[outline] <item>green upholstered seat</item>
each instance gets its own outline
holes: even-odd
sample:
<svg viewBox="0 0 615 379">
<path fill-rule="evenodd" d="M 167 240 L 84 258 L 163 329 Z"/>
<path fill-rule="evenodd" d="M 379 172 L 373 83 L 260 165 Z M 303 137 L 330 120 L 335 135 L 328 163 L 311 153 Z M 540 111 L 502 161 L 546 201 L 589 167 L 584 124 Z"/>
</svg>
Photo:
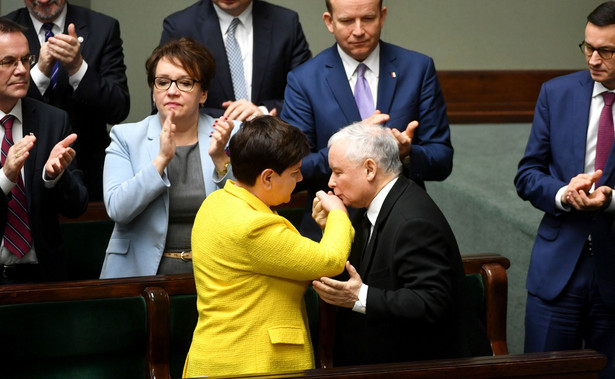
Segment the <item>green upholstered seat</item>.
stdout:
<svg viewBox="0 0 615 379">
<path fill-rule="evenodd" d="M 71 222 L 61 223 L 60 225 L 65 251 L 67 255 L 67 259 L 69 280 L 76 280 L 99 279 L 105 255 L 106 250 L 114 225 L 113 221 L 107 219 L 105 220 Z"/>
<path fill-rule="evenodd" d="M 146 346 L 147 340 L 145 300 L 141 297 L 120 298 L 56 302 L 48 302 L 6 305 L 0 306 L 0 355 L 3 361 L 2 368 L 3 376 L 10 377 L 63 378 L 144 378 L 146 374 Z"/>
</svg>

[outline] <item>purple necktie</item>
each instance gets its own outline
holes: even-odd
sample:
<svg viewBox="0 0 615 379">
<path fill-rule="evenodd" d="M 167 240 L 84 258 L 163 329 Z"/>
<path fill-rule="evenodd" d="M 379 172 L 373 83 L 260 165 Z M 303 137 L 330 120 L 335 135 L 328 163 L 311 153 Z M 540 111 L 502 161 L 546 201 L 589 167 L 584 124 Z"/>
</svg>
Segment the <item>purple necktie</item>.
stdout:
<svg viewBox="0 0 615 379">
<path fill-rule="evenodd" d="M 30 249 L 32 245 L 32 237 L 30 228 L 24 184 L 20 173 L 18 176 L 17 181 L 11 192 L 11 197 L 8 203 L 7 221 L 5 226 L 3 242 L 5 247 L 13 254 L 21 259 Z M 1 144 L 1 156 L 0 163 L 4 166 L 7 155 L 10 148 L 13 144 L 12 129 L 14 119 L 14 115 L 5 115 L 0 121 L 5 130 L 5 135 Z"/>
<path fill-rule="evenodd" d="M 364 75 L 367 68 L 366 64 L 360 63 L 357 68 L 357 80 L 355 86 L 354 97 L 361 116 L 361 119 L 365 119 L 369 117 L 374 113 L 375 109 L 373 98 L 369 85 Z"/>
<path fill-rule="evenodd" d="M 57 85 L 58 72 L 59 66 L 59 62 L 56 61 L 52 69 L 52 71 L 50 79 L 50 86 L 52 90 L 55 90 Z M 46 23 L 42 25 L 45 32 L 45 43 L 49 38 L 54 36 L 54 34 L 52 30 L 54 24 L 52 23 Z"/>
<path fill-rule="evenodd" d="M 615 93 L 609 92 L 602 93 L 604 104 L 600 117 L 596 149 L 595 166 L 595 170 L 603 170 L 609 155 L 610 150 L 614 139 L 614 129 L 612 105 L 615 98 Z"/>
</svg>

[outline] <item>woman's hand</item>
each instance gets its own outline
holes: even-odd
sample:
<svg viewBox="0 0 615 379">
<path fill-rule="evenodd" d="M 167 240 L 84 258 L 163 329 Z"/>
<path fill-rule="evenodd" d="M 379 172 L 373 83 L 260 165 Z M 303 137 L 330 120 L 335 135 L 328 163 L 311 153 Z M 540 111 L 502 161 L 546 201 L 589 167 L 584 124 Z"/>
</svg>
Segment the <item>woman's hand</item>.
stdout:
<svg viewBox="0 0 615 379">
<path fill-rule="evenodd" d="M 176 125 L 173 123 L 174 111 L 171 110 L 163 123 L 160 135 L 160 149 L 159 153 L 153 162 L 155 167 L 161 176 L 162 176 L 165 169 L 173 157 L 176 149 L 175 136 Z"/>
<path fill-rule="evenodd" d="M 210 137 L 209 154 L 215 166 L 217 173 L 226 172 L 226 166 L 230 159 L 226 153 L 225 149 L 231 136 L 232 131 L 234 127 L 233 122 L 228 120 L 226 117 L 222 117 L 214 121 L 213 129 L 214 129 Z"/>
</svg>

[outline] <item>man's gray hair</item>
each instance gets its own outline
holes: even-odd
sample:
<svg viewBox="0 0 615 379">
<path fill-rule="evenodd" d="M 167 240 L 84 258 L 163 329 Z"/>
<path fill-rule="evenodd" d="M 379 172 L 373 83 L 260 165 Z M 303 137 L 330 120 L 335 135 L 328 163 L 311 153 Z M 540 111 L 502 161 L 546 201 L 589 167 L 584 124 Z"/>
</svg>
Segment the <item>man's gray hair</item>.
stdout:
<svg viewBox="0 0 615 379">
<path fill-rule="evenodd" d="M 328 144 L 329 149 L 334 144 L 340 142 L 344 144 L 347 148 L 345 156 L 350 161 L 361 165 L 365 160 L 370 158 L 374 160 L 380 169 L 384 170 L 386 174 L 397 176 L 402 172 L 402 164 L 399 157 L 399 150 L 397 141 L 385 127 L 358 122 L 342 128 L 329 139 Z"/>
</svg>

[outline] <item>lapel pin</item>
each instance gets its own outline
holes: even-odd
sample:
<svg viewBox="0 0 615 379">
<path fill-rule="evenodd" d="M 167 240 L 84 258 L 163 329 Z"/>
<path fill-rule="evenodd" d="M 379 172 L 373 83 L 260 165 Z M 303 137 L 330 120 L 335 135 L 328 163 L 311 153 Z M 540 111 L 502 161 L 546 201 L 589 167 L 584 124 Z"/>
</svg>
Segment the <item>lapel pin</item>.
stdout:
<svg viewBox="0 0 615 379">
<path fill-rule="evenodd" d="M 396 72 L 391 72 L 391 76 L 392 78 L 396 78 Z"/>
<path fill-rule="evenodd" d="M 79 43 L 83 43 L 84 39 L 82 36 L 80 36 L 77 38 Z"/>
</svg>

